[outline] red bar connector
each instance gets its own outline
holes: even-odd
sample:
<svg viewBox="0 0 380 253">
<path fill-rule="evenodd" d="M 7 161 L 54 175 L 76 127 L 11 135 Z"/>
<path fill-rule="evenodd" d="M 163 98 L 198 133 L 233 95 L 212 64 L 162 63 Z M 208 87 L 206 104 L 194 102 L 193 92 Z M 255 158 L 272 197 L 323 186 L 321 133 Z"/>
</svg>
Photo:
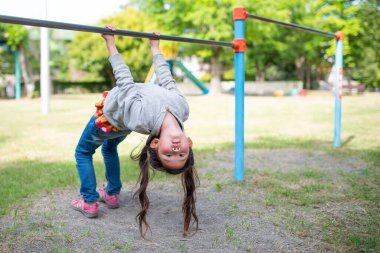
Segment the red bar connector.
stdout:
<svg viewBox="0 0 380 253">
<path fill-rule="evenodd" d="M 239 39 L 234 39 L 233 44 L 234 42 L 234 47 L 233 45 L 234 51 L 235 53 L 240 52 L 245 52 L 246 50 L 246 43 L 245 39 L 241 38 Z"/>
<path fill-rule="evenodd" d="M 246 11 L 245 7 L 235 7 L 234 10 L 234 20 L 245 20 L 247 18 L 248 14 Z"/>
<path fill-rule="evenodd" d="M 344 33 L 341 31 L 337 31 L 336 33 L 335 31 L 335 36 L 336 40 L 340 40 L 343 41 L 344 39 Z"/>
</svg>

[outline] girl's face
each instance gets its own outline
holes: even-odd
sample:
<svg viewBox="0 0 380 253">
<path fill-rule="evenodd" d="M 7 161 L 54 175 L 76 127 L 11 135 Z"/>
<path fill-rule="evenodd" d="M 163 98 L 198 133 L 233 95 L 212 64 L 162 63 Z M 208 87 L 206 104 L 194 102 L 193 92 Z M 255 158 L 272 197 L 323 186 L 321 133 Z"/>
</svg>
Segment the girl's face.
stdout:
<svg viewBox="0 0 380 253">
<path fill-rule="evenodd" d="M 188 159 L 189 155 L 190 148 L 192 145 L 192 140 L 183 133 L 178 135 L 161 135 L 159 139 L 155 138 L 151 141 L 150 147 L 156 149 L 160 160 L 162 164 L 165 168 L 172 169 L 182 169 Z"/>
</svg>

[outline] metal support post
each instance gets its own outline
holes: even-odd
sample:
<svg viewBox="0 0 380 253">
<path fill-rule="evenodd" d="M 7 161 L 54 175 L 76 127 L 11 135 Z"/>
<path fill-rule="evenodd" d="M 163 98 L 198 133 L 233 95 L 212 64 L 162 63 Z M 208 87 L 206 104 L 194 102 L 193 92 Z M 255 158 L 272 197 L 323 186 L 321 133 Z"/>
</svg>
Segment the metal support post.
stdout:
<svg viewBox="0 0 380 253">
<path fill-rule="evenodd" d="M 335 93 L 335 102 L 334 125 L 334 147 L 337 148 L 341 146 L 341 113 L 342 96 L 343 74 L 343 44 L 344 36 L 343 32 L 339 31 L 335 33 L 336 39 L 335 65 L 335 81 L 334 85 Z"/>
<path fill-rule="evenodd" d="M 246 44 L 245 43 L 245 26 L 246 12 L 244 7 L 238 7 L 234 9 L 234 36 L 235 68 L 235 158 L 234 179 L 239 182 L 244 180 L 244 92 L 245 70 L 245 60 L 244 62 Z"/>
<path fill-rule="evenodd" d="M 15 51 L 14 49 L 15 63 L 15 96 L 16 100 L 19 100 L 21 97 L 21 72 L 20 57 L 18 49 L 16 49 Z"/>
</svg>

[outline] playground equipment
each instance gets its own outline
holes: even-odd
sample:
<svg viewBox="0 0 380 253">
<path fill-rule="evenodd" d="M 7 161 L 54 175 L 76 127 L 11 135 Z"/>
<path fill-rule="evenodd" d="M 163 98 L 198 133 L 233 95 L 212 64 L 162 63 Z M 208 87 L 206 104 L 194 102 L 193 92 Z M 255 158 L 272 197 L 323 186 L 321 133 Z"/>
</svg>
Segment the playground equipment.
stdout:
<svg viewBox="0 0 380 253">
<path fill-rule="evenodd" d="M 175 66 L 179 68 L 196 86 L 202 90 L 203 94 L 207 94 L 210 92 L 209 91 L 205 85 L 198 79 L 194 76 L 190 70 L 186 68 L 182 62 L 178 60 L 174 59 L 168 59 L 166 60 L 169 65 L 171 71 L 173 74 L 173 67 Z M 153 69 L 153 64 L 149 71 L 145 81 L 145 83 L 155 83 L 155 75 Z"/>
<path fill-rule="evenodd" d="M 343 46 L 344 34 L 340 31 L 333 33 L 295 24 L 272 19 L 267 18 L 251 14 L 248 13 L 244 7 L 238 7 L 234 9 L 235 31 L 235 40 L 244 40 L 244 25 L 245 19 L 250 18 L 283 26 L 315 33 L 329 37 L 332 37 L 336 39 L 336 43 L 335 62 L 336 66 L 335 79 L 335 99 L 334 134 L 334 147 L 340 147 L 341 143 L 340 137 L 341 127 L 341 107 L 342 93 L 343 71 Z M 240 69 L 242 64 L 244 67 L 244 60 L 236 59 L 238 53 L 235 53 L 235 78 L 236 86 L 235 91 L 236 97 L 236 101 L 244 95 L 244 75 L 243 77 L 236 77 L 236 72 L 240 72 L 244 73 L 244 69 Z M 236 156 L 240 156 L 244 147 L 239 138 L 235 143 L 235 181 L 242 181 L 244 178 L 244 172 L 239 168 L 244 168 L 244 161 L 238 160 Z M 236 114 L 236 129 L 235 138 L 236 138 L 244 133 L 244 126 L 239 126 L 239 123 L 244 122 Z M 237 102 L 236 109 L 236 113 L 240 113 L 244 116 L 244 107 Z M 245 41 L 241 42 L 245 48 Z M 238 61 L 242 61 L 242 63 L 237 63 Z M 239 87 L 240 83 L 242 87 Z M 245 51 L 245 49 L 241 51 Z"/>
<path fill-rule="evenodd" d="M 15 60 L 15 96 L 16 100 L 19 100 L 21 97 L 21 71 L 20 58 L 19 51 L 17 50 L 13 50 L 7 47 L 3 42 L 4 41 L 0 41 L 0 47 L 4 47 L 9 51 L 10 51 L 14 54 Z"/>
<path fill-rule="evenodd" d="M 339 31 L 335 33 L 327 32 L 295 24 L 280 21 L 249 14 L 244 7 L 238 7 L 234 9 L 234 38 L 233 42 L 216 41 L 165 35 L 155 35 L 151 33 L 146 33 L 127 30 L 121 30 L 111 31 L 105 28 L 41 20 L 0 15 L 0 22 L 51 28 L 108 34 L 145 38 L 167 40 L 217 46 L 229 47 L 234 49 L 235 67 L 235 162 L 234 175 L 235 181 L 244 181 L 244 97 L 245 67 L 244 56 L 246 48 L 245 37 L 245 20 L 249 18 L 272 23 L 288 27 L 311 32 L 330 37 L 336 38 L 336 49 L 335 62 L 336 66 L 335 89 L 334 147 L 340 147 L 341 111 L 342 88 L 343 72 L 343 45 L 344 33 Z"/>
</svg>

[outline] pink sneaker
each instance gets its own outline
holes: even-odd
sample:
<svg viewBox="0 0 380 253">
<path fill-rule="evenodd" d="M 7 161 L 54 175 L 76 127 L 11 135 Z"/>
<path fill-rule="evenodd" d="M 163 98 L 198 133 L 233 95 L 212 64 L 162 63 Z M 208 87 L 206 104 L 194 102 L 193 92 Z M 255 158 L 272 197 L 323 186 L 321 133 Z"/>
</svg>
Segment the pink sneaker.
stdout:
<svg viewBox="0 0 380 253">
<path fill-rule="evenodd" d="M 96 218 L 98 215 L 98 202 L 92 203 L 88 203 L 84 201 L 84 200 L 80 198 L 76 198 L 71 201 L 71 208 L 80 212 L 85 216 L 88 218 Z"/>
<path fill-rule="evenodd" d="M 98 191 L 100 196 L 99 200 L 100 202 L 104 202 L 107 206 L 107 207 L 111 209 L 115 209 L 119 207 L 119 196 L 118 194 L 114 195 L 109 195 L 107 194 L 105 186 L 103 185 Z"/>
</svg>

